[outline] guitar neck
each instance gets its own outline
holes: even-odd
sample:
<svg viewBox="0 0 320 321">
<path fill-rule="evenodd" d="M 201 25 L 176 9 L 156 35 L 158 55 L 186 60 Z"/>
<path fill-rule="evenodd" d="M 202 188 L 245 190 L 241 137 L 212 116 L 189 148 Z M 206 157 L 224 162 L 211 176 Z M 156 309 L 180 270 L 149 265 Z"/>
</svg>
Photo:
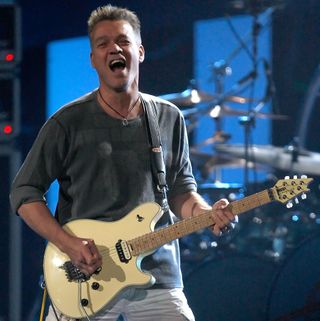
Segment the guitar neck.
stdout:
<svg viewBox="0 0 320 321">
<path fill-rule="evenodd" d="M 153 250 L 169 242 L 187 235 L 204 228 L 215 224 L 213 214 L 214 210 L 208 210 L 197 216 L 182 220 L 172 225 L 146 234 L 133 239 L 128 242 L 132 251 L 132 255 L 136 256 Z M 253 194 L 240 200 L 236 200 L 228 205 L 229 208 L 235 216 L 260 206 L 264 205 L 274 200 L 273 193 L 273 188 L 272 188 Z"/>
</svg>

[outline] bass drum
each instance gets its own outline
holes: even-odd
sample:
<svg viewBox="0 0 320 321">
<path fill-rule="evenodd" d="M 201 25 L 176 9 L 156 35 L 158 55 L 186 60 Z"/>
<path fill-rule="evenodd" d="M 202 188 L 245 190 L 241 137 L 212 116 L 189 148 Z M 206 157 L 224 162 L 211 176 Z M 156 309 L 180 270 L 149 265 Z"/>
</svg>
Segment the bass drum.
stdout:
<svg viewBox="0 0 320 321">
<path fill-rule="evenodd" d="M 193 311 L 197 321 L 257 321 L 265 320 L 265 308 L 271 282 L 274 276 L 276 269 L 276 265 L 272 262 L 249 256 L 230 255 L 205 262 L 199 266 L 184 279 L 185 291 L 189 304 Z"/>
<path fill-rule="evenodd" d="M 270 292 L 266 310 L 268 321 L 311 321 L 320 320 L 320 233 L 306 240 L 289 256 L 280 269 L 273 282 Z"/>
</svg>

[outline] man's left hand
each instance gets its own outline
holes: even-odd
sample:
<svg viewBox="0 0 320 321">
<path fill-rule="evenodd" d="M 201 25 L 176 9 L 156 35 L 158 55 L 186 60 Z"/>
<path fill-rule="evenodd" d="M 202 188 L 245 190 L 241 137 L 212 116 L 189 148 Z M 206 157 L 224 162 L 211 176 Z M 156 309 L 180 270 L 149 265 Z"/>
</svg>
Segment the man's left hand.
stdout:
<svg viewBox="0 0 320 321">
<path fill-rule="evenodd" d="M 235 223 L 239 222 L 238 221 L 238 216 L 234 215 L 231 210 L 228 206 L 229 202 L 227 199 L 222 199 L 218 201 L 212 206 L 213 212 L 213 218 L 215 223 L 212 227 L 213 233 L 218 236 L 228 232 L 235 227 Z"/>
</svg>

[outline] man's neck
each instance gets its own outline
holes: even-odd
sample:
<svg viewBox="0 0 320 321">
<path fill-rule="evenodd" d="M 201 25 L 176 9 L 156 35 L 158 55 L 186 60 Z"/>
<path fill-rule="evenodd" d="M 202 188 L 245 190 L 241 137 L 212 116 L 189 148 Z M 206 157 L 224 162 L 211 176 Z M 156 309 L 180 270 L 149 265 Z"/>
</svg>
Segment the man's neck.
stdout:
<svg viewBox="0 0 320 321">
<path fill-rule="evenodd" d="M 129 110 L 130 112 L 127 118 L 132 118 L 136 117 L 140 114 L 141 110 L 141 103 L 139 100 L 139 90 L 129 91 L 131 92 L 125 91 L 121 92 L 111 91 L 104 90 L 101 86 L 98 92 L 98 100 L 100 104 L 107 113 L 113 116 L 119 117 L 118 116 L 117 112 L 124 116 L 127 116 Z"/>
</svg>

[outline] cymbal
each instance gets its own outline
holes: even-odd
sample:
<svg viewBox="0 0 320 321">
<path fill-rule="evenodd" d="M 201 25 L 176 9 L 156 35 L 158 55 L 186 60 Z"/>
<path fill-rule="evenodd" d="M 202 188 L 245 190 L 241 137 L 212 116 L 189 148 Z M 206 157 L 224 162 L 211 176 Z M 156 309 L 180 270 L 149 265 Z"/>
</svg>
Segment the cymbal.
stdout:
<svg viewBox="0 0 320 321">
<path fill-rule="evenodd" d="M 227 116 L 250 116 L 251 114 L 250 112 L 244 110 L 236 109 L 230 107 L 226 105 L 221 106 L 217 105 L 211 110 L 210 115 L 214 118 L 222 117 Z M 287 120 L 290 118 L 289 117 L 285 115 L 271 114 L 272 113 L 254 112 L 253 110 L 252 115 L 253 116 L 261 119 L 282 120 Z"/>
<path fill-rule="evenodd" d="M 185 107 L 192 106 L 199 103 L 208 102 L 212 102 L 220 96 L 210 94 L 204 91 L 201 91 L 194 88 L 188 88 L 182 92 L 177 93 L 165 94 L 158 97 L 169 101 L 181 107 Z M 250 99 L 239 96 L 227 96 L 223 97 L 222 101 L 238 103 L 242 104 L 246 103 L 250 101 Z"/>
<path fill-rule="evenodd" d="M 217 181 L 213 183 L 202 183 L 198 184 L 198 190 L 204 192 L 212 190 L 239 190 L 244 187 L 241 185 L 243 184 L 233 183 L 225 183 Z"/>
<path fill-rule="evenodd" d="M 237 158 L 232 155 L 225 155 L 202 152 L 194 148 L 190 148 L 190 158 L 193 166 L 200 168 L 204 174 L 208 174 L 215 169 L 230 168 L 244 168 L 246 163 L 244 158 Z M 253 162 L 249 162 L 247 167 L 252 168 L 256 166 Z"/>
<path fill-rule="evenodd" d="M 190 148 L 190 158 L 193 164 L 197 166 L 209 166 L 207 165 L 219 167 L 227 165 L 231 166 L 235 165 L 239 165 L 241 163 L 239 159 L 236 159 L 232 156 L 224 156 L 216 155 L 209 153 L 198 151 L 194 149 Z"/>
<path fill-rule="evenodd" d="M 219 130 L 215 132 L 213 136 L 208 138 L 193 146 L 195 148 L 201 148 L 201 147 L 217 143 L 225 143 L 231 138 L 231 134 L 228 133 L 220 130 Z"/>
<path fill-rule="evenodd" d="M 215 98 L 214 97 L 208 93 L 193 88 L 189 88 L 180 93 L 174 93 L 158 96 L 161 98 L 165 100 L 167 100 L 179 106 L 191 106 L 198 103 L 211 101 Z"/>
<path fill-rule="evenodd" d="M 253 160 L 258 163 L 267 165 L 279 170 L 288 171 L 301 174 L 305 174 L 320 175 L 320 153 L 313 152 L 305 150 L 295 152 L 287 146 L 285 147 L 277 147 L 270 145 L 254 145 L 250 147 L 248 155 L 249 160 Z M 218 144 L 213 146 L 219 154 L 232 156 L 235 157 L 245 157 L 245 146 L 240 144 Z"/>
</svg>

